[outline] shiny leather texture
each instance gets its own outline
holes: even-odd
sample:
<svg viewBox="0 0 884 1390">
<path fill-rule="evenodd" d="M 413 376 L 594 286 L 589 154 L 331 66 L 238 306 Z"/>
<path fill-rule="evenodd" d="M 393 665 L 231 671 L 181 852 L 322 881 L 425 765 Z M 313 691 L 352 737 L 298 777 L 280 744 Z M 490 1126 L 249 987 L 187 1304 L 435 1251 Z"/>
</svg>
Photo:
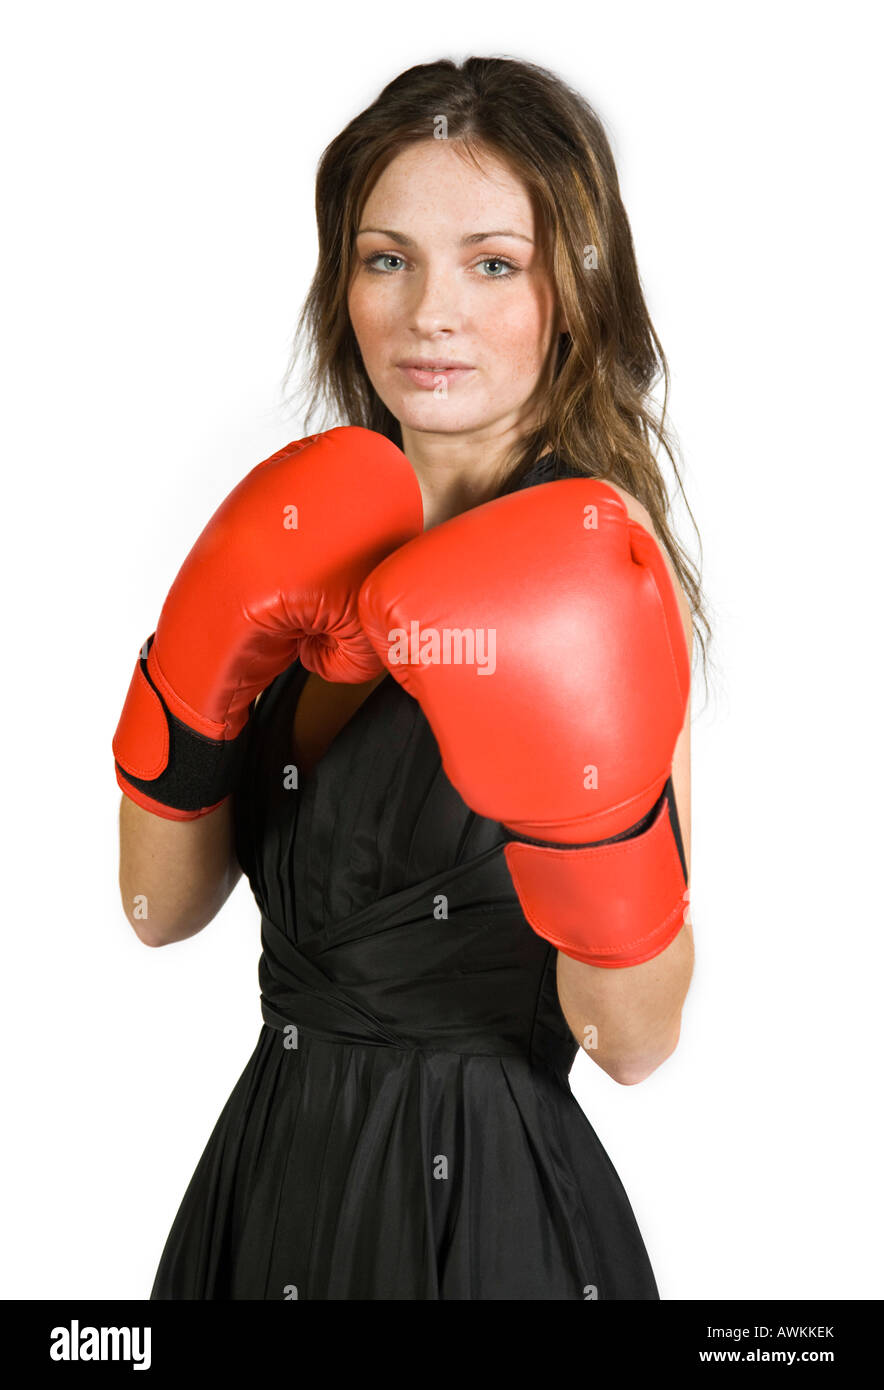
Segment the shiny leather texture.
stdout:
<svg viewBox="0 0 884 1390">
<path fill-rule="evenodd" d="M 254 467 L 217 509 L 187 556 L 167 596 L 147 656 L 137 660 L 113 743 L 118 785 L 142 806 L 170 819 L 188 819 L 205 813 L 220 802 L 191 809 L 166 805 L 128 779 L 158 778 L 168 767 L 171 717 L 205 742 L 207 754 L 235 739 L 248 721 L 250 702 L 296 659 L 327 680 L 354 684 L 374 678 L 383 668 L 360 628 L 356 600 L 361 582 L 387 553 L 423 530 L 422 498 L 415 474 L 404 454 L 384 436 L 359 427 L 343 426 L 291 443 Z M 189 754 L 193 762 L 200 745 L 191 740 Z"/>
</svg>

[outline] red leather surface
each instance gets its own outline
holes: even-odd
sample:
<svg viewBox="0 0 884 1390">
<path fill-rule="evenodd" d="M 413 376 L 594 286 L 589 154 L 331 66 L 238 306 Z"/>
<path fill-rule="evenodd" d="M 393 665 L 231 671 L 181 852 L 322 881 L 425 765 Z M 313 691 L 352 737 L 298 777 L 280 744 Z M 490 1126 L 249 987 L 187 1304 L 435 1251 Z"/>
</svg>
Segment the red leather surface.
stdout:
<svg viewBox="0 0 884 1390">
<path fill-rule="evenodd" d="M 165 600 L 148 657 L 148 671 L 171 712 L 196 732 L 218 739 L 233 739 L 244 726 L 250 701 L 296 658 L 328 680 L 357 683 L 376 676 L 383 668 L 358 624 L 357 597 L 363 579 L 389 551 L 422 531 L 422 501 L 418 481 L 406 457 L 385 437 L 363 428 L 341 427 L 289 444 L 251 470 L 218 508 L 188 554 Z M 137 664 L 114 741 L 114 756 L 135 776 L 150 777 L 162 770 L 168 750 L 161 708 Z"/>
</svg>

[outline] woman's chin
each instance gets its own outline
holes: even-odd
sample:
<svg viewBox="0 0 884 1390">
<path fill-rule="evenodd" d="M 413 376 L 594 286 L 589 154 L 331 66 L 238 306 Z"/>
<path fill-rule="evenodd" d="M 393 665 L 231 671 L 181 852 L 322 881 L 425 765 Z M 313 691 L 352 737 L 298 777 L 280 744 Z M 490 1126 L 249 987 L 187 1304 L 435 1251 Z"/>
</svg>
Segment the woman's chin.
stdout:
<svg viewBox="0 0 884 1390">
<path fill-rule="evenodd" d="M 451 399 L 431 399 L 422 401 L 400 400 L 387 405 L 401 426 L 424 432 L 432 432 L 442 434 L 482 428 L 487 426 L 489 414 L 476 409 L 474 404 L 469 410 L 457 406 Z"/>
</svg>

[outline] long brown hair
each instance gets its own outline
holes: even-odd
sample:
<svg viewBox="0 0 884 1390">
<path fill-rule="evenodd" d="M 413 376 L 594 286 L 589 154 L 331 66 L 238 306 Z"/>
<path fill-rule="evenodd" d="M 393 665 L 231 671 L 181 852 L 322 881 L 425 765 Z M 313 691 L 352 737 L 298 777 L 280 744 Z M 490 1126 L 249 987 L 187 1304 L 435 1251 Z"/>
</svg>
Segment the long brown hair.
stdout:
<svg viewBox="0 0 884 1390">
<path fill-rule="evenodd" d="M 665 425 L 670 371 L 643 297 L 630 227 L 621 199 L 614 159 L 602 122 L 584 98 L 548 70 L 523 60 L 471 57 L 459 66 L 450 59 L 411 67 L 389 83 L 371 105 L 352 119 L 324 150 L 317 171 L 315 199 L 319 248 L 318 265 L 298 322 L 284 386 L 297 365 L 302 334 L 307 331 L 309 361 L 304 384 L 309 397 L 304 430 L 321 401 L 336 423 L 366 426 L 402 447 L 401 427 L 375 391 L 364 368 L 347 309 L 347 295 L 355 260 L 355 236 L 368 195 L 386 166 L 407 146 L 441 136 L 478 164 L 485 149 L 507 164 L 526 186 L 569 331 L 556 341 L 551 386 L 538 402 L 538 424 L 512 448 L 503 476 L 512 482 L 550 449 L 588 475 L 617 483 L 646 506 L 687 595 L 706 668 L 706 637 L 711 635 L 700 586 L 700 572 L 678 542 L 668 524 L 669 498 L 652 442 L 665 450 L 684 497 L 674 438 Z M 659 414 L 649 392 L 662 376 L 665 397 Z"/>
</svg>

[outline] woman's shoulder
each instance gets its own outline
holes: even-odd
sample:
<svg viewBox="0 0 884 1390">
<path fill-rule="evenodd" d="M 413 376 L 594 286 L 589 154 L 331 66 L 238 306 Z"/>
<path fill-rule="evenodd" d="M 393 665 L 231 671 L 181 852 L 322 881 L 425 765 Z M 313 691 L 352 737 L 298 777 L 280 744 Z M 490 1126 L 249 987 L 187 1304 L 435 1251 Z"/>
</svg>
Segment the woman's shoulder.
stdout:
<svg viewBox="0 0 884 1390">
<path fill-rule="evenodd" d="M 619 495 L 626 509 L 629 519 L 639 524 L 652 536 L 659 546 L 676 593 L 690 650 L 693 640 L 693 625 L 690 605 L 667 550 L 655 528 L 654 521 L 647 507 L 625 488 L 609 479 L 599 479 Z M 596 476 L 591 467 L 578 467 L 573 461 L 551 450 L 537 460 L 509 490 L 513 491 L 564 478 L 592 478 Z"/>
<path fill-rule="evenodd" d="M 675 591 L 685 631 L 689 651 L 693 651 L 693 620 L 689 602 L 666 548 L 655 528 L 653 519 L 647 508 L 636 498 L 620 485 L 605 478 L 605 483 L 621 497 L 629 518 L 643 527 L 656 542 L 660 550 Z"/>
</svg>

